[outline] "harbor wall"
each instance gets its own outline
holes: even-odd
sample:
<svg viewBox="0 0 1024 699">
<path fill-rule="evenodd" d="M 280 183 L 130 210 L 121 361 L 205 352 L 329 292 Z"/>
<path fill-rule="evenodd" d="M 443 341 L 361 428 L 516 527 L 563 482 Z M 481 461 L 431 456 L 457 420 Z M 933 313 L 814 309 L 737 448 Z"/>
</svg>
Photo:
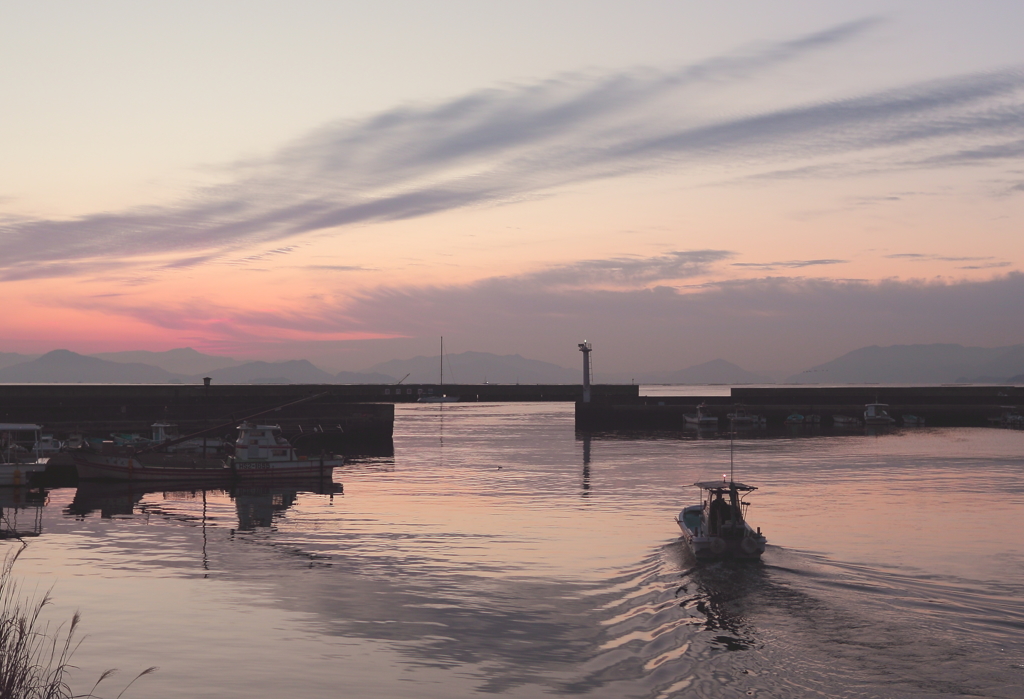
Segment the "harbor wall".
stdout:
<svg viewBox="0 0 1024 699">
<path fill-rule="evenodd" d="M 600 400 L 589 403 L 576 402 L 576 428 L 585 431 L 620 430 L 685 430 L 684 414 L 695 414 L 698 405 L 704 404 L 704 413 L 718 417 L 722 429 L 728 428 L 727 414 L 740 406 L 767 419 L 768 427 L 782 427 L 787 416 L 795 413 L 821 416 L 821 427 L 831 427 L 834 414 L 862 418 L 865 404 L 876 402 L 889 404 L 888 411 L 899 426 L 904 415 L 923 417 L 930 426 L 989 426 L 1004 413 L 1024 403 L 1024 388 L 1012 386 L 844 386 L 840 387 L 786 386 L 782 387 L 734 387 L 729 396 L 639 397 L 633 400 Z"/>
</svg>

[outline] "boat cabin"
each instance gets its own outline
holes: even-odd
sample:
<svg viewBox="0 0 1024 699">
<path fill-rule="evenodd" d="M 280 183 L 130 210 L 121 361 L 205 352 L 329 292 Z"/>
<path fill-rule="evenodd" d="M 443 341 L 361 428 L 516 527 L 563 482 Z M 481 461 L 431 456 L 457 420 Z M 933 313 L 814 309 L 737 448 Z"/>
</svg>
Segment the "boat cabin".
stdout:
<svg viewBox="0 0 1024 699">
<path fill-rule="evenodd" d="M 250 423 L 244 423 L 238 426 L 239 433 L 235 443 L 235 450 L 236 458 L 248 460 L 289 461 L 300 460 L 295 449 L 281 434 L 281 429 L 279 425 L 258 425 Z"/>
<path fill-rule="evenodd" d="M 38 460 L 40 456 L 36 449 L 40 441 L 42 426 L 34 424 L 12 423 L 0 423 L 0 463 L 30 463 Z"/>
<path fill-rule="evenodd" d="M 749 504 L 743 501 L 743 495 L 758 488 L 733 481 L 713 481 L 694 484 L 702 490 L 701 534 L 705 536 L 732 537 L 744 536 L 745 528 L 744 514 Z"/>
</svg>

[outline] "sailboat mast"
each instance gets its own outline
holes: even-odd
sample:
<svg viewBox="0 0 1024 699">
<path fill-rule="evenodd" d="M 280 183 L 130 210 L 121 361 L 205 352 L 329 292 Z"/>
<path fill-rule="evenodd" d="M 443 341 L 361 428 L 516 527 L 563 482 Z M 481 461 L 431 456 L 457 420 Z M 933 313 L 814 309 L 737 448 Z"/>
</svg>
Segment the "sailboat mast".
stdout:
<svg viewBox="0 0 1024 699">
<path fill-rule="evenodd" d="M 443 388 L 443 375 L 444 355 L 443 340 L 443 336 L 441 336 L 440 341 L 440 388 L 444 389 Z M 443 396 L 443 390 L 442 393 Z"/>
</svg>

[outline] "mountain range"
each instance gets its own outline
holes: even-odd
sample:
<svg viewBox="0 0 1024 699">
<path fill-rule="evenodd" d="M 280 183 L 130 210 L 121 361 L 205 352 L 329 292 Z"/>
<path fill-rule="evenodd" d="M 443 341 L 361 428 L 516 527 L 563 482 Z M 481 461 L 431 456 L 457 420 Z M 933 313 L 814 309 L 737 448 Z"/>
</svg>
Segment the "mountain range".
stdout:
<svg viewBox="0 0 1024 699">
<path fill-rule="evenodd" d="M 361 372 L 344 371 L 333 374 L 305 360 L 243 362 L 227 357 L 206 355 L 188 347 L 162 352 L 136 351 L 108 353 L 89 356 L 58 349 L 43 355 L 0 353 L 0 383 L 200 383 L 205 376 L 220 384 L 254 384 L 283 383 L 338 384 L 437 383 L 441 377 L 441 356 L 424 356 L 381 362 Z M 788 378 L 785 383 L 860 384 L 866 383 L 925 384 L 958 383 L 1024 383 L 1024 345 L 988 348 L 943 344 L 864 347 Z M 572 369 L 516 355 L 497 355 L 481 351 L 444 356 L 444 383 L 494 383 L 498 384 L 581 383 L 581 368 Z M 599 374 L 594 378 L 601 383 L 730 384 L 753 384 L 774 383 L 769 377 L 745 370 L 734 364 L 720 359 L 672 371 L 625 374 Z"/>
<path fill-rule="evenodd" d="M 954 344 L 919 344 L 917 345 L 871 346 L 852 351 L 834 360 L 817 366 L 788 378 L 786 383 L 893 383 L 922 384 L 960 383 L 1011 383 L 1010 379 L 1024 373 L 1024 344 L 993 348 L 970 347 Z"/>
</svg>

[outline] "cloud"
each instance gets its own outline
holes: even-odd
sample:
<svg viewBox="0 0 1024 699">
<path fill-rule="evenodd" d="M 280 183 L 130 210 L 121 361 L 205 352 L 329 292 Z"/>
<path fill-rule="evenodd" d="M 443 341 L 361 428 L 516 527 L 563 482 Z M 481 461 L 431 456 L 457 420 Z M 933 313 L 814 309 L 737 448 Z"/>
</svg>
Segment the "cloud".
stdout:
<svg viewBox="0 0 1024 699">
<path fill-rule="evenodd" d="M 493 277 L 458 285 L 388 285 L 354 290 L 342 283 L 320 295 L 303 299 L 301 308 L 232 309 L 198 298 L 156 306 L 127 297 L 56 299 L 55 303 L 130 319 L 135 323 L 173 331 L 176 338 L 200 338 L 207 349 L 286 352 L 287 345 L 386 338 L 435 337 L 442 334 L 466 348 L 507 354 L 512 352 L 569 365 L 575 358 L 559 354 L 585 337 L 601 348 L 605 371 L 673 369 L 721 357 L 751 369 L 779 368 L 796 371 L 866 345 L 944 342 L 994 346 L 1021 343 L 1020 328 L 1024 326 L 1024 275 L 1014 272 L 988 281 L 872 281 L 775 276 L 677 287 L 670 282 L 700 275 L 734 256 L 726 250 L 677 251 L 645 258 L 631 256 L 578 262 L 514 276 Z M 792 268 L 839 261 L 786 261 Z M 373 365 L 388 352 L 375 344 Z M 982 262 L 978 268 L 996 267 L 1000 262 Z"/>
<path fill-rule="evenodd" d="M 769 271 L 780 269 L 796 269 L 814 266 L 844 264 L 848 263 L 848 260 L 834 259 L 815 259 L 813 260 L 796 260 L 765 263 L 732 263 L 732 266 Z"/>
<path fill-rule="evenodd" d="M 708 273 L 715 263 L 732 257 L 735 253 L 719 250 L 698 250 L 694 251 L 676 251 L 652 257 L 633 255 L 601 260 L 586 260 L 553 267 L 514 278 L 517 282 L 533 286 L 554 287 L 617 286 L 622 285 L 631 286 L 644 285 L 660 281 L 684 279 Z"/>
<path fill-rule="evenodd" d="M 480 91 L 437 105 L 400 107 L 370 117 L 336 122 L 316 130 L 267 157 L 236 163 L 225 169 L 229 184 L 200 190 L 176 205 L 102 213 L 70 220 L 6 220 L 0 228 L 4 250 L 0 280 L 72 276 L 97 261 L 126 260 L 146 271 L 155 256 L 173 257 L 155 268 L 205 264 L 253 246 L 278 245 L 308 233 L 357 224 L 420 217 L 467 206 L 493 205 L 545 194 L 566 185 L 664 168 L 791 163 L 788 172 L 797 177 L 830 168 L 839 173 L 853 153 L 881 168 L 904 167 L 909 161 L 933 167 L 960 165 L 993 158 L 1024 142 L 1024 75 L 1014 69 L 920 83 L 860 96 L 736 115 L 706 112 L 689 106 L 696 98 L 731 90 L 746 94 L 779 65 L 812 61 L 817 53 L 859 39 L 878 22 L 865 19 L 785 42 L 721 56 L 671 71 L 641 69 L 606 75 L 566 75 L 533 84 L 511 85 Z M 927 145 L 929 157 L 914 159 L 914 149 Z M 65 263 L 50 263 L 51 250 L 60 250 Z"/>
</svg>

